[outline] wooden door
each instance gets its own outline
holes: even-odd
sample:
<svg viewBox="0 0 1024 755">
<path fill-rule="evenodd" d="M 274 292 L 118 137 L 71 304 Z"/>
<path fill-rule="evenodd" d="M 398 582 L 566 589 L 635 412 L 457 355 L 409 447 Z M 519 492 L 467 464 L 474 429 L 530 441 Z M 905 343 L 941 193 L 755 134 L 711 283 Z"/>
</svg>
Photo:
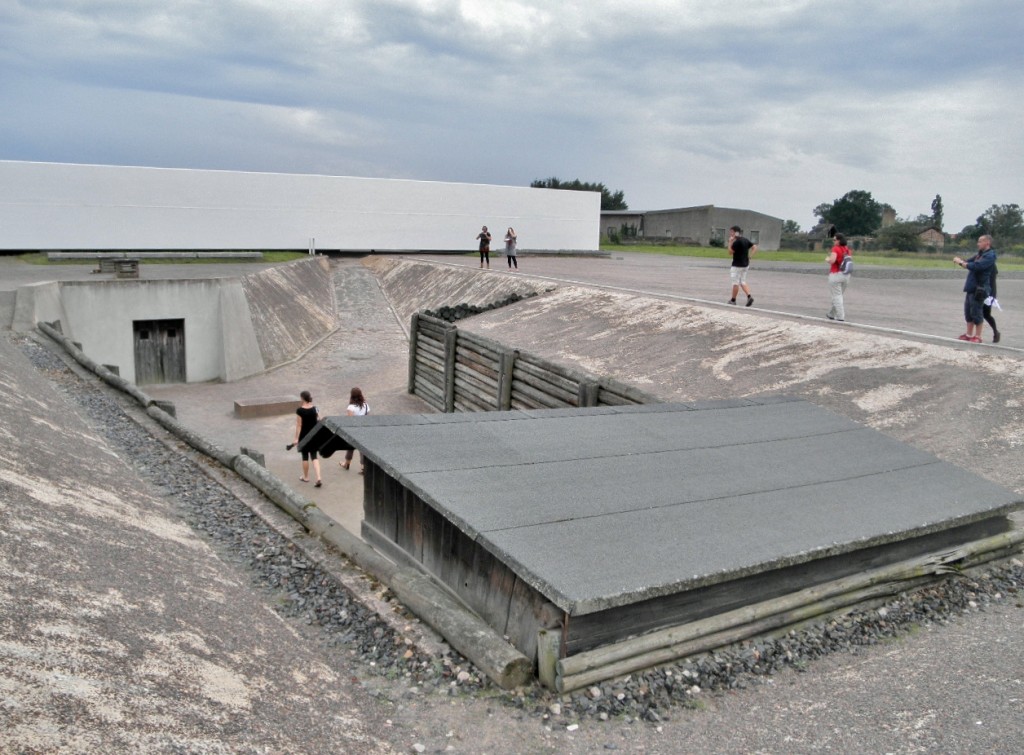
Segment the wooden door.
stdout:
<svg viewBox="0 0 1024 755">
<path fill-rule="evenodd" d="M 134 339 L 135 373 L 137 385 L 164 383 L 186 382 L 186 373 L 184 327 L 184 319 L 137 321 L 133 323 Z"/>
</svg>

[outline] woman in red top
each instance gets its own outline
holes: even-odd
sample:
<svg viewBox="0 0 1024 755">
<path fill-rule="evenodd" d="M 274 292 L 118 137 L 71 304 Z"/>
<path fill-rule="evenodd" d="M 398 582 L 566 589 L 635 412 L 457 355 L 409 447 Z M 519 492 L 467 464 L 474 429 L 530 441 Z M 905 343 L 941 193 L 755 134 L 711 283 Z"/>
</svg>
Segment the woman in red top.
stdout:
<svg viewBox="0 0 1024 755">
<path fill-rule="evenodd" d="M 835 236 L 834 247 L 825 260 L 830 265 L 828 279 L 831 296 L 831 307 L 826 314 L 827 318 L 841 322 L 845 321 L 844 296 L 850 277 L 849 273 L 840 272 L 840 266 L 844 258 L 850 255 L 850 250 L 846 244 L 846 237 L 838 233 Z"/>
</svg>

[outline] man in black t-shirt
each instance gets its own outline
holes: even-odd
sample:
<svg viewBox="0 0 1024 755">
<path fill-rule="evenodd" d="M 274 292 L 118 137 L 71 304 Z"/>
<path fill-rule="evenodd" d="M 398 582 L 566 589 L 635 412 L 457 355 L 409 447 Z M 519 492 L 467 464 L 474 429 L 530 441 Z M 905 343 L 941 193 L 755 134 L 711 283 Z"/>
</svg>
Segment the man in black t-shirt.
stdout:
<svg viewBox="0 0 1024 755">
<path fill-rule="evenodd" d="M 758 248 L 756 244 L 752 244 L 748 239 L 742 236 L 742 229 L 734 224 L 730 229 L 728 248 L 732 258 L 730 270 L 730 278 L 732 283 L 731 298 L 729 303 L 735 305 L 738 292 L 741 288 L 747 296 L 746 306 L 751 306 L 754 300 L 751 294 L 750 289 L 746 282 L 746 277 L 749 265 L 750 257 L 754 255 Z"/>
</svg>

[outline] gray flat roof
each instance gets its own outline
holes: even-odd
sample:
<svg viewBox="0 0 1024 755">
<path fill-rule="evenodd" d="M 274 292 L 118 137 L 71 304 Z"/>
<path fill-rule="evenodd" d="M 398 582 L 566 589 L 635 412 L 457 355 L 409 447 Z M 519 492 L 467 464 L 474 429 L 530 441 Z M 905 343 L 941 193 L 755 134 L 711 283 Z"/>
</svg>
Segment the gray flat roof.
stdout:
<svg viewBox="0 0 1024 755">
<path fill-rule="evenodd" d="M 781 397 L 716 402 L 557 410 L 328 418 L 324 424 L 512 568 L 524 580 L 569 614 L 583 614 L 946 529 L 1006 513 L 1023 504 L 1015 494 L 970 472 L 805 401 Z"/>
</svg>

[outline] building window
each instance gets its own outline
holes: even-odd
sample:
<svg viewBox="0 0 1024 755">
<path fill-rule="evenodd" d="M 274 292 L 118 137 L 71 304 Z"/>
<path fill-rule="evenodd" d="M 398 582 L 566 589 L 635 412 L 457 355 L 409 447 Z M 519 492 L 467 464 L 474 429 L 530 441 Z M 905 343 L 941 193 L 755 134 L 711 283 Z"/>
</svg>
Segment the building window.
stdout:
<svg viewBox="0 0 1024 755">
<path fill-rule="evenodd" d="M 755 230 L 751 230 L 749 234 L 749 240 L 754 244 L 759 244 L 759 231 Z"/>
</svg>

